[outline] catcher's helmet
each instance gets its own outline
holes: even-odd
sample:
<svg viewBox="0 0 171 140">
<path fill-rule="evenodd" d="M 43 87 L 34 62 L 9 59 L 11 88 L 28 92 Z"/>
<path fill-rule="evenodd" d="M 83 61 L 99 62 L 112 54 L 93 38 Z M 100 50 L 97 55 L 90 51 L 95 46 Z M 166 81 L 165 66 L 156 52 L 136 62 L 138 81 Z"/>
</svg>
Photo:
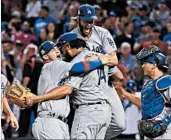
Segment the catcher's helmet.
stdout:
<svg viewBox="0 0 171 140">
<path fill-rule="evenodd" d="M 167 57 L 163 54 L 162 53 L 157 46 L 150 46 L 149 49 L 147 49 L 145 48 L 140 51 L 136 56 L 137 61 L 141 63 L 139 64 L 144 64 L 142 63 L 146 62 L 154 64 L 157 64 L 158 67 L 168 69 L 169 67 L 168 60 L 167 62 Z"/>
<path fill-rule="evenodd" d="M 92 6 L 88 4 L 83 4 L 85 5 L 81 5 L 78 10 L 78 14 L 79 18 L 83 20 L 87 20 L 96 19 L 97 18 L 95 12 L 95 8 Z"/>
</svg>

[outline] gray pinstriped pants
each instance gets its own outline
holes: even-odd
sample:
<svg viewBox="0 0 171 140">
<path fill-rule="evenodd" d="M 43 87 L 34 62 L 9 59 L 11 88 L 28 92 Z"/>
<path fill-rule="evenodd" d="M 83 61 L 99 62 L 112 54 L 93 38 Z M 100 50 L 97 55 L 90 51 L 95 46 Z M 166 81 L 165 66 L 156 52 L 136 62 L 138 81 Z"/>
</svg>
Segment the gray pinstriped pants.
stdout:
<svg viewBox="0 0 171 140">
<path fill-rule="evenodd" d="M 111 106 L 110 108 L 109 104 L 106 103 L 104 104 L 87 105 L 83 105 L 76 109 L 73 123 L 71 131 L 71 139 L 104 139 L 106 132 L 106 131 L 109 126 L 111 119 Z"/>
</svg>

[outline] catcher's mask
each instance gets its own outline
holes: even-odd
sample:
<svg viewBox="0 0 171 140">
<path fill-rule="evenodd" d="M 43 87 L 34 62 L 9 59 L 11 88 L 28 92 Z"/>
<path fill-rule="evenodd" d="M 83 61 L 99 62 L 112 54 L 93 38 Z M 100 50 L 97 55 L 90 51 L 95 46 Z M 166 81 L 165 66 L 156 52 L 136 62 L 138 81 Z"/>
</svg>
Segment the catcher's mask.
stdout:
<svg viewBox="0 0 171 140">
<path fill-rule="evenodd" d="M 151 46 L 147 49 L 148 48 L 143 48 L 135 57 L 137 61 L 140 65 L 142 65 L 146 62 L 153 64 L 158 64 L 156 65 L 160 68 L 163 68 L 168 69 L 169 67 L 169 65 L 167 61 L 167 57 L 165 56 L 164 55 L 157 46 Z"/>
</svg>

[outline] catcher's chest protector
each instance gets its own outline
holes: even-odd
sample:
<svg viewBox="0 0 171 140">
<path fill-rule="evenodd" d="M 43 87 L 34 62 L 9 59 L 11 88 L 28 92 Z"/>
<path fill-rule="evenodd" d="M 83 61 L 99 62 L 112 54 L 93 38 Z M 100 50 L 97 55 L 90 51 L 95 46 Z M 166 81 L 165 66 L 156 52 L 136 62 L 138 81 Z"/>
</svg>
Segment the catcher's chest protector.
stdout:
<svg viewBox="0 0 171 140">
<path fill-rule="evenodd" d="M 142 115 L 143 119 L 150 119 L 155 117 L 159 115 L 163 110 L 165 106 L 164 100 L 162 96 L 158 91 L 156 88 L 156 81 L 158 80 L 151 80 L 149 81 L 144 85 L 142 90 L 141 93 L 142 109 Z"/>
</svg>

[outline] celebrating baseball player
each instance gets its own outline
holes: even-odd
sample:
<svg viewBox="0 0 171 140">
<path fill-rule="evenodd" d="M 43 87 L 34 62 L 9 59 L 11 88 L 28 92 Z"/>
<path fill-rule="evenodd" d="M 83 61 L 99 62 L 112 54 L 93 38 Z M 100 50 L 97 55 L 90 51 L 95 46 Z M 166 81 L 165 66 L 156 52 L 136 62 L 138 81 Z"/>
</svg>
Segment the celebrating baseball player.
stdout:
<svg viewBox="0 0 171 140">
<path fill-rule="evenodd" d="M 68 63 L 57 59 L 60 58 L 60 53 L 55 44 L 51 41 L 46 41 L 40 46 L 39 51 L 40 55 L 45 63 L 42 69 L 38 84 L 38 94 L 41 95 L 62 84 L 62 81 L 66 78 L 74 73 L 77 74 L 87 72 L 101 66 L 109 61 L 107 57 L 101 57 L 101 60 L 89 61 L 90 62 L 85 61 L 76 63 Z M 66 121 L 67 121 L 66 117 L 68 116 L 70 109 L 69 101 L 69 97 L 64 95 L 66 95 L 72 92 L 72 88 L 71 88 L 66 85 L 59 88 L 59 90 L 55 91 L 56 93 L 60 92 L 62 96 L 58 95 L 59 100 L 47 100 L 52 98 L 45 98 L 46 102 L 41 102 L 38 106 L 38 116 L 35 121 L 32 128 L 33 134 L 35 139 L 69 139 L 69 134 L 68 127 Z"/>
<path fill-rule="evenodd" d="M 6 94 L 5 96 L 8 87 L 9 85 L 9 83 L 6 77 L 2 74 L 1 75 L 1 103 L 2 107 L 1 114 L 2 115 L 3 110 L 4 112 L 4 113 L 10 117 L 11 125 L 11 126 L 17 130 L 19 127 L 18 122 L 16 118 L 10 108 L 7 101 L 6 96 L 5 98 Z M 3 136 L 2 128 L 1 130 L 1 139 L 4 139 L 4 134 Z"/>
<path fill-rule="evenodd" d="M 110 107 L 108 103 L 108 99 L 105 92 L 108 92 L 108 77 L 107 68 L 103 69 L 96 70 L 89 73 L 86 73 L 86 75 L 71 77 L 65 81 L 62 82 L 65 86 L 58 87 L 53 89 L 47 93 L 41 96 L 33 97 L 34 102 L 38 102 L 47 100 L 52 99 L 56 99 L 63 96 L 71 93 L 74 88 L 74 93 L 72 94 L 73 98 L 72 100 L 75 107 L 77 111 L 76 112 L 74 122 L 71 133 L 71 138 L 95 139 L 100 139 L 98 138 L 104 139 L 106 131 L 109 125 L 111 118 L 111 111 Z M 82 51 L 86 48 L 85 40 L 79 39 L 75 33 L 66 33 L 60 37 L 56 46 L 60 47 L 63 54 L 68 61 L 72 59 L 73 62 L 83 60 L 88 56 L 93 53 L 87 50 Z M 108 60 L 106 63 L 109 63 L 109 57 L 105 55 L 104 57 Z M 79 120 L 80 117 L 84 119 Z M 94 54 L 98 54 L 95 51 Z M 82 113 L 86 113 L 83 116 Z M 81 131 L 76 131 L 79 129 Z M 34 129 L 37 130 L 37 128 Z M 98 113 L 98 118 L 97 116 Z"/>
<path fill-rule="evenodd" d="M 98 26 L 93 25 L 94 23 L 94 19 L 96 19 L 95 10 L 91 5 L 85 4 L 81 6 L 80 6 L 78 10 L 78 20 L 77 18 L 78 25 L 72 32 L 76 33 L 77 34 L 79 38 L 81 38 L 86 41 L 88 47 L 90 51 L 92 51 L 104 54 L 109 54 L 109 56 L 111 59 L 110 63 L 107 65 L 112 66 L 116 66 L 118 62 L 118 60 L 116 54 L 117 47 L 116 46 L 112 36 L 111 35 L 108 30 Z M 111 87 L 109 87 L 111 92 L 107 92 L 106 94 L 107 94 L 110 100 L 110 104 L 112 108 L 112 119 L 111 124 L 107 132 L 105 139 L 109 139 L 118 135 L 125 130 L 126 125 L 125 124 L 125 115 L 123 107 L 119 98 L 115 91 L 115 89 Z"/>
<path fill-rule="evenodd" d="M 139 61 L 143 68 L 145 77 L 147 79 L 143 86 L 141 93 L 141 99 L 125 91 L 122 87 L 118 87 L 116 88 L 121 97 L 125 98 L 129 100 L 138 106 L 141 106 L 142 110 L 142 120 L 139 121 L 138 128 L 141 134 L 149 138 L 164 139 L 170 139 L 171 137 L 171 76 L 167 74 L 166 73 L 169 66 L 167 62 L 167 57 L 162 54 L 158 48 L 157 46 L 152 46 L 148 49 L 142 49 L 136 56 L 137 60 Z"/>
</svg>

